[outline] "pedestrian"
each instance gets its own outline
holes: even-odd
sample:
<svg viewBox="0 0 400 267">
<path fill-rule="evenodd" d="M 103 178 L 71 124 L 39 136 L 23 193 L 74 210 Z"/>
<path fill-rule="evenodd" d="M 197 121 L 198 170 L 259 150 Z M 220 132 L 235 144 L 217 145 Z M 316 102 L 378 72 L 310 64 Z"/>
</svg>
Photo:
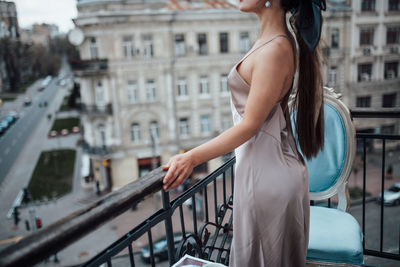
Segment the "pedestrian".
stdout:
<svg viewBox="0 0 400 267">
<path fill-rule="evenodd" d="M 309 197 L 308 174 L 304 158 L 310 159 L 322 149 L 324 141 L 323 88 L 318 44 L 320 38 L 322 22 L 321 11 L 326 9 L 325 0 L 241 0 L 238 7 L 241 11 L 254 13 L 259 17 L 260 29 L 258 38 L 248 53 L 232 69 L 228 76 L 228 83 L 231 94 L 231 108 L 234 126 L 207 142 L 184 153 L 172 156 L 163 168 L 167 171 L 163 180 L 164 190 L 168 191 L 181 185 L 197 165 L 235 150 L 236 159 L 233 207 L 233 237 L 228 266 L 306 266 L 306 259 L 309 235 Z M 294 94 L 294 124 L 300 153 L 297 148 L 292 129 L 288 101 L 293 88 L 297 64 L 298 77 Z M 285 14 L 292 10 L 290 22 L 296 37 L 290 32 Z"/>
<path fill-rule="evenodd" d="M 393 179 L 393 166 L 391 165 L 390 164 L 386 171 L 386 176 L 385 174 L 386 179 L 390 180 Z"/>
</svg>

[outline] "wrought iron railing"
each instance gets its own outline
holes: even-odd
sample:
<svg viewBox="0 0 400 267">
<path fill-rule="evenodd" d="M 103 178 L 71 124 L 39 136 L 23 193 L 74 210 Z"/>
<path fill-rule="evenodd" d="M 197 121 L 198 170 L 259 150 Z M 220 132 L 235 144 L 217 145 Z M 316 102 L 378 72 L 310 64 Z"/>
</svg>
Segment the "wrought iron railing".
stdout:
<svg viewBox="0 0 400 267">
<path fill-rule="evenodd" d="M 229 252 L 232 235 L 232 206 L 233 200 L 235 156 L 215 171 L 175 198 L 171 200 L 170 194 L 162 190 L 162 179 L 165 173 L 160 167 L 145 175 L 141 179 L 107 195 L 95 203 L 29 236 L 0 252 L 0 266 L 17 266 L 32 265 L 38 263 L 91 232 L 103 224 L 127 210 L 147 196 L 160 192 L 163 207 L 83 265 L 84 266 L 98 266 L 103 263 L 111 266 L 117 255 L 126 250 L 126 263 L 135 266 L 135 255 L 132 243 L 142 237 L 147 235 L 148 243 L 148 259 L 153 267 L 156 259 L 153 236 L 156 227 L 163 226 L 166 236 L 168 259 L 170 266 L 186 253 L 217 262 L 227 264 L 229 259 Z M 369 237 L 365 234 L 366 177 L 366 139 L 382 140 L 382 193 L 384 188 L 385 152 L 385 140 L 400 140 L 400 135 L 369 134 L 357 133 L 357 138 L 363 141 L 364 173 L 362 206 L 363 204 L 362 227 L 365 239 Z M 383 251 L 383 201 L 381 201 L 380 226 L 380 250 L 375 250 L 364 247 L 364 254 L 396 260 L 400 260 L 399 254 Z M 392 109 L 391 113 L 358 109 L 351 110 L 353 118 L 376 117 L 383 117 L 400 118 L 400 109 Z M 191 199 L 191 219 L 185 218 L 183 204 Z M 179 242 L 174 242 L 174 236 L 177 232 L 181 234 Z M 328 207 L 332 202 L 328 200 Z"/>
</svg>

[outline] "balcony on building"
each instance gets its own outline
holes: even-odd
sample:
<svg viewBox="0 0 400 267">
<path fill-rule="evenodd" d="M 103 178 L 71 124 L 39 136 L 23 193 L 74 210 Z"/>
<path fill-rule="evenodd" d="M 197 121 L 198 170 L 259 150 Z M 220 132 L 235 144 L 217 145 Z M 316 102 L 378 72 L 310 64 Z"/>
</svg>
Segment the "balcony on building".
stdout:
<svg viewBox="0 0 400 267">
<path fill-rule="evenodd" d="M 82 103 L 80 106 L 80 113 L 83 114 L 94 116 L 105 116 L 112 115 L 113 113 L 112 105 L 111 103 L 104 105 L 96 105 L 86 104 Z"/>
<path fill-rule="evenodd" d="M 69 61 L 72 71 L 78 76 L 96 76 L 103 75 L 107 74 L 108 68 L 108 59 L 102 59 L 97 58 L 93 59 L 77 59 L 71 60 Z"/>
</svg>

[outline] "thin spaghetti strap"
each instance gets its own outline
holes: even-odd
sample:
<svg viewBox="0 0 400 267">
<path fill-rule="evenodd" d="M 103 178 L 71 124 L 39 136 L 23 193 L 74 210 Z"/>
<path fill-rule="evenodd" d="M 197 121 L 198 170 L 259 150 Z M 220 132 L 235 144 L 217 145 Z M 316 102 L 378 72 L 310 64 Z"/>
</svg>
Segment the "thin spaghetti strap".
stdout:
<svg viewBox="0 0 400 267">
<path fill-rule="evenodd" d="M 290 40 L 287 35 L 279 34 L 281 35 L 277 35 L 273 37 L 264 43 L 260 45 L 254 49 L 249 51 L 237 64 L 238 65 L 250 55 L 255 51 L 259 49 L 261 47 L 267 44 L 273 40 L 279 37 L 284 37 L 288 38 L 289 42 Z"/>
</svg>

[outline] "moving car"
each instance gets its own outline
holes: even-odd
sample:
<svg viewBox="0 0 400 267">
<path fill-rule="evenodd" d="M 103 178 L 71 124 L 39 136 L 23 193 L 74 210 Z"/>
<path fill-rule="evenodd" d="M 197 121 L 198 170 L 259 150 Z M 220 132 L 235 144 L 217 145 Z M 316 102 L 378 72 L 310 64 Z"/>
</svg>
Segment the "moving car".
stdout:
<svg viewBox="0 0 400 267">
<path fill-rule="evenodd" d="M 52 79 L 52 75 L 51 77 L 50 75 L 46 77 L 42 82 L 39 88 L 37 89 L 40 91 L 44 90 L 48 85 L 51 81 Z"/>
<path fill-rule="evenodd" d="M 168 247 L 167 243 L 166 236 L 163 236 L 163 237 L 154 242 L 153 243 L 154 262 L 159 262 L 164 261 L 168 259 Z M 146 263 L 151 263 L 150 250 L 150 246 L 145 246 L 147 247 L 142 248 L 140 252 L 141 254 L 141 259 Z M 175 250 L 177 250 L 179 245 L 181 242 L 183 237 L 182 234 L 175 234 L 174 237 L 174 242 Z"/>
<path fill-rule="evenodd" d="M 383 201 L 384 205 L 400 205 L 400 182 L 393 185 L 384 191 L 384 199 Z M 380 203 L 382 197 L 380 192 L 377 197 L 377 202 Z"/>
<path fill-rule="evenodd" d="M 25 97 L 24 100 L 24 105 L 27 106 L 31 105 L 32 101 L 33 100 L 29 97 Z"/>
</svg>

